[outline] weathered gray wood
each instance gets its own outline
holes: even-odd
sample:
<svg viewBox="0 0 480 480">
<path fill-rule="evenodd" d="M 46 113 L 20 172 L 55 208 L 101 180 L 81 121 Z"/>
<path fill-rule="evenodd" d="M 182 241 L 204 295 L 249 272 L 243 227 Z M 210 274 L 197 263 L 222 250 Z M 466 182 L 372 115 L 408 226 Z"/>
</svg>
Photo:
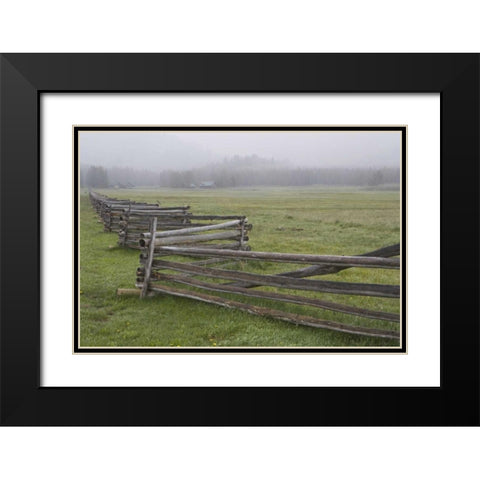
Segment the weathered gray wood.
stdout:
<svg viewBox="0 0 480 480">
<path fill-rule="evenodd" d="M 142 288 L 141 295 L 142 299 L 146 294 L 148 290 L 148 285 L 150 280 L 150 276 L 151 272 L 154 253 L 154 246 L 153 241 L 149 248 L 149 256 L 145 268 L 145 276 Z M 152 236 L 156 232 L 157 224 L 157 219 L 155 216 L 152 220 L 152 224 L 150 232 Z"/>
<path fill-rule="evenodd" d="M 129 217 L 131 208 L 131 204 L 130 202 L 129 207 L 126 213 L 126 224 L 122 233 L 124 234 L 120 237 L 122 242 L 121 245 L 124 246 L 126 245 L 126 241 L 128 236 L 128 229 Z"/>
<path fill-rule="evenodd" d="M 183 225 L 187 228 L 194 227 L 200 227 L 205 225 L 203 224 L 187 222 L 183 222 L 184 218 L 178 221 L 174 221 L 174 219 L 159 219 L 158 225 L 162 230 L 167 228 L 172 227 L 172 229 L 181 229 Z M 142 238 L 149 238 L 150 233 L 144 231 L 148 229 L 145 229 L 139 232 L 146 236 Z M 137 225 L 139 229 L 142 225 L 142 222 L 136 222 L 136 227 Z"/>
<path fill-rule="evenodd" d="M 225 249 L 234 250 L 239 248 L 241 242 L 231 242 L 233 243 L 217 244 L 206 244 L 201 248 L 212 249 Z M 167 256 L 171 256 L 171 253 L 165 253 L 159 252 L 154 254 L 155 258 Z M 140 263 L 143 264 L 145 263 L 147 256 L 141 253 L 139 257 L 140 259 Z M 205 257 L 213 258 L 211 256 L 205 255 Z M 248 249 L 251 247 L 247 246 L 246 248 Z M 202 256 L 195 256 L 200 258 Z"/>
<path fill-rule="evenodd" d="M 180 210 L 172 210 L 168 211 L 160 210 L 134 210 L 132 209 L 131 213 L 131 217 L 140 217 L 151 216 L 168 217 L 172 217 L 184 215 L 187 215 L 187 212 Z"/>
<path fill-rule="evenodd" d="M 397 269 L 401 266 L 399 259 L 377 257 L 351 256 L 319 255 L 265 252 L 251 251 L 247 252 L 241 251 L 237 252 L 221 251 L 217 252 L 213 251 L 207 252 L 201 247 L 190 248 L 186 250 L 182 247 L 163 246 L 157 242 L 157 245 L 162 246 L 161 250 L 171 252 L 172 254 L 203 255 L 207 254 L 222 257 L 238 258 L 256 260 L 263 260 L 292 263 L 322 264 L 327 265 L 369 268 L 380 268 Z"/>
<path fill-rule="evenodd" d="M 242 222 L 241 227 L 241 231 L 240 246 L 240 250 L 245 250 L 245 248 L 244 248 L 246 244 L 245 239 L 246 233 L 245 224 L 247 220 L 244 222 Z"/>
<path fill-rule="evenodd" d="M 202 244 L 202 248 L 210 250 L 222 249 L 225 250 L 240 250 L 240 242 L 239 237 L 233 237 L 239 240 L 234 242 L 229 243 L 217 244 L 210 244 L 208 243 Z M 167 254 L 159 249 L 163 248 L 157 246 L 154 253 L 155 257 L 160 257 L 171 256 L 171 253 Z M 184 247 L 187 248 L 191 247 L 195 249 L 195 244 L 185 244 Z M 191 258 L 205 258 L 205 255 L 196 255 Z M 226 258 L 223 260 L 229 260 L 238 261 L 233 258 Z M 246 245 L 245 250 L 250 251 L 250 246 Z M 214 258 L 216 256 L 212 255 L 208 257 Z M 250 237 L 245 237 L 246 242 Z"/>
<path fill-rule="evenodd" d="M 216 278 L 251 281 L 264 286 L 272 286 L 284 288 L 313 291 L 337 294 L 342 294 L 394 298 L 399 298 L 400 292 L 399 286 L 395 285 L 385 285 L 358 283 L 325 281 L 321 280 L 299 279 L 273 275 L 262 275 L 230 270 L 226 270 L 196 266 L 188 264 L 161 260 L 154 260 L 153 265 L 154 269 L 169 269 L 182 272 L 193 273 L 204 276 Z"/>
<path fill-rule="evenodd" d="M 132 210 L 137 211 L 139 211 L 139 213 L 143 213 L 145 210 L 154 212 L 159 211 L 165 212 L 172 211 L 185 211 L 191 208 L 189 207 L 191 206 L 176 206 L 170 207 L 158 206 L 158 208 L 155 208 L 155 205 L 149 204 L 142 205 L 134 204 Z"/>
<path fill-rule="evenodd" d="M 202 248 L 210 250 L 222 249 L 231 250 L 235 250 L 239 248 L 240 247 L 240 243 L 241 242 L 237 241 L 235 242 L 220 244 L 206 244 L 202 245 Z M 189 248 L 188 244 L 187 246 L 186 244 L 185 248 Z M 157 255 L 157 253 L 154 254 Z"/>
<path fill-rule="evenodd" d="M 182 216 L 178 217 L 158 217 L 157 227 L 161 227 L 162 230 L 169 226 L 180 228 L 184 225 L 189 227 L 194 226 L 189 221 L 185 222 L 186 218 Z M 144 231 L 149 230 L 150 224 L 150 218 L 156 215 L 150 215 L 140 218 L 142 219 L 134 218 L 129 220 L 130 227 L 135 229 L 140 233 L 150 233 Z M 121 226 L 123 218 L 118 221 Z M 198 226 L 204 226 L 202 225 L 197 225 Z"/>
<path fill-rule="evenodd" d="M 233 220 L 233 221 L 217 224 L 207 225 L 199 227 L 190 227 L 181 229 L 166 231 L 157 231 L 155 234 L 155 239 L 160 238 L 169 237 L 177 235 L 190 235 L 194 233 L 205 232 L 203 231 L 219 230 L 226 229 L 237 226 L 241 224 L 241 220 Z M 146 234 L 142 234 L 142 238 L 150 239 L 150 233 Z"/>
<path fill-rule="evenodd" d="M 395 322 L 399 322 L 400 318 L 398 314 L 378 311 L 374 311 L 362 308 L 340 304 L 332 302 L 300 296 L 270 292 L 259 291 L 226 285 L 205 282 L 182 275 L 170 275 L 155 273 L 152 274 L 156 280 L 163 280 L 175 282 L 207 290 L 214 291 L 237 294 L 257 298 L 276 300 L 302 305 L 313 306 L 319 308 L 362 317 Z"/>
<path fill-rule="evenodd" d="M 133 210 L 138 211 L 164 209 L 164 207 L 159 207 L 152 204 L 136 204 L 132 202 L 125 204 L 120 204 L 115 206 L 111 206 L 110 209 L 115 215 L 121 215 L 122 213 L 126 213 L 128 210 L 127 205 L 131 205 Z"/>
<path fill-rule="evenodd" d="M 301 278 L 331 274 L 337 273 L 343 270 L 350 268 L 349 266 L 339 266 L 317 265 L 311 266 L 296 270 L 279 273 L 278 276 L 285 276 L 297 278 Z M 400 255 L 400 244 L 396 244 L 372 251 L 357 255 L 358 256 L 381 257 L 386 258 Z M 253 288 L 259 286 L 253 283 L 237 282 L 226 283 L 229 285 L 240 286 L 244 288 Z"/>
<path fill-rule="evenodd" d="M 221 297 L 203 294 L 202 293 L 186 291 L 163 285 L 152 285 L 148 288 L 153 292 L 164 293 L 176 296 L 198 300 L 208 303 L 232 309 L 241 310 L 252 314 L 281 320 L 296 324 L 336 331 L 344 333 L 399 340 L 399 333 L 394 331 L 384 330 L 355 326 L 348 325 L 304 315 L 294 314 L 272 309 L 265 308 L 225 299 Z"/>
<path fill-rule="evenodd" d="M 205 234 L 185 236 L 175 236 L 163 238 L 155 238 L 154 244 L 156 248 L 170 245 L 191 244 L 215 240 L 240 239 L 241 236 L 239 232 L 235 231 L 225 231 L 227 232 L 222 232 L 210 234 Z M 139 245 L 143 247 L 150 244 L 150 238 L 144 238 L 139 240 Z"/>
<path fill-rule="evenodd" d="M 232 220 L 237 219 L 242 220 L 246 219 L 246 216 L 230 215 L 192 215 L 190 218 L 194 220 Z"/>
<path fill-rule="evenodd" d="M 228 265 L 233 265 L 237 263 L 238 262 L 233 261 L 233 262 L 228 260 L 230 259 L 208 258 L 210 259 L 201 260 L 194 262 L 188 262 L 192 265 L 196 265 L 201 266 L 213 264 L 223 263 L 223 267 L 227 266 Z M 224 262 L 228 262 L 229 263 L 224 263 Z"/>
</svg>

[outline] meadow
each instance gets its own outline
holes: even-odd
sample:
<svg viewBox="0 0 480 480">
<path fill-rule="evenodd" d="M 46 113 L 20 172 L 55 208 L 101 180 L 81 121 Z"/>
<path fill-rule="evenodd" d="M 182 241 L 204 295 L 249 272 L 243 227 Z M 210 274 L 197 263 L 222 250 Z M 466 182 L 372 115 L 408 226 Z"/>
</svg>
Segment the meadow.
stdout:
<svg viewBox="0 0 480 480">
<path fill-rule="evenodd" d="M 89 202 L 88 196 L 84 190 L 80 197 L 80 347 L 341 347 L 396 346 L 398 341 L 354 335 L 295 325 L 182 298 L 160 295 L 143 299 L 133 296 L 116 296 L 116 288 L 134 288 L 135 272 L 139 264 L 139 251 L 117 247 L 118 234 L 105 232 Z M 162 206 L 189 205 L 193 214 L 246 215 L 254 229 L 249 233 L 251 250 L 281 252 L 344 255 L 355 255 L 400 242 L 400 200 L 398 190 L 372 190 L 356 188 L 296 187 L 267 187 L 263 188 L 202 189 L 153 189 L 97 190 L 107 195 L 139 201 L 160 202 Z M 399 270 L 359 269 L 352 268 L 333 275 L 322 276 L 321 279 L 371 283 L 400 284 Z M 315 294 L 323 299 L 390 312 L 400 312 L 400 301 L 396 299 L 324 294 Z M 315 310 L 315 316 L 325 319 L 383 329 L 393 328 L 390 322 L 360 318 L 323 310 Z M 272 265 L 267 262 L 255 262 L 253 268 L 275 273 L 277 268 L 288 270 L 290 266 Z M 269 300 L 248 299 L 250 303 L 275 308 L 284 308 L 283 304 Z M 311 314 L 314 310 L 300 305 L 288 305 L 289 312 Z"/>
</svg>

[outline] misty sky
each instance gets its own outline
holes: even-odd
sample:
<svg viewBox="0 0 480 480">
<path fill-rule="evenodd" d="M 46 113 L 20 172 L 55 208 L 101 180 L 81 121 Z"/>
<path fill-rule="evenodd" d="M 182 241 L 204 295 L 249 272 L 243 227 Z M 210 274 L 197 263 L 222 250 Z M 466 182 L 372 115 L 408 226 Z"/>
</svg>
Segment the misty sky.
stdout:
<svg viewBox="0 0 480 480">
<path fill-rule="evenodd" d="M 264 158 L 273 158 L 284 166 L 295 167 L 353 167 L 357 168 L 382 167 L 399 167 L 401 158 L 401 132 L 366 131 L 350 132 L 342 131 L 336 132 L 316 131 L 306 132 L 284 131 L 262 131 L 252 132 L 232 131 L 218 132 L 220 131 L 130 132 L 120 131 L 118 132 L 79 132 L 80 162 L 84 165 L 116 166 L 159 171 L 165 169 L 183 170 L 198 167 L 238 155 L 243 156 L 255 154 Z"/>
</svg>

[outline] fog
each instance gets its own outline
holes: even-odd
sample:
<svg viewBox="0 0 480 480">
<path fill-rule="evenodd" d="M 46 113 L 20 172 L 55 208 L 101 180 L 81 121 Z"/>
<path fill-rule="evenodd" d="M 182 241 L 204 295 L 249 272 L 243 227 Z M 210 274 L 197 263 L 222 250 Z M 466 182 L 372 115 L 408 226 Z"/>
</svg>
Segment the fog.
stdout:
<svg viewBox="0 0 480 480">
<path fill-rule="evenodd" d="M 352 132 L 340 131 L 331 132 L 323 131 L 301 132 L 291 131 L 218 131 L 130 132 L 79 132 L 79 151 L 81 165 L 95 165 L 107 168 L 116 167 L 128 167 L 137 170 L 150 170 L 156 172 L 167 170 L 182 171 L 236 158 L 241 162 L 243 157 L 255 156 L 272 161 L 279 168 L 399 168 L 401 156 L 401 132 L 361 131 Z"/>
</svg>

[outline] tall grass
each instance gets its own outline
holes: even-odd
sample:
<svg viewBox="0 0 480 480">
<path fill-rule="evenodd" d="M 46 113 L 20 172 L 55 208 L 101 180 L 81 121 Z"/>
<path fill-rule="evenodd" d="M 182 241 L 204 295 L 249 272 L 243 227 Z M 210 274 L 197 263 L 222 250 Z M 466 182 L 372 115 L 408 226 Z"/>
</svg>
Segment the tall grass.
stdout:
<svg viewBox="0 0 480 480">
<path fill-rule="evenodd" d="M 139 252 L 118 247 L 116 234 L 105 233 L 86 197 L 83 193 L 80 200 L 80 346 L 181 347 L 202 346 L 206 347 L 261 346 L 297 347 L 364 346 L 396 346 L 396 341 L 351 335 L 295 325 L 201 303 L 197 301 L 161 295 L 144 299 L 116 296 L 116 288 L 133 288 Z M 300 188 L 278 188 L 222 189 L 207 190 L 185 189 L 156 189 L 104 190 L 107 195 L 141 201 L 158 201 L 165 206 L 189 204 L 194 214 L 246 214 L 254 229 L 249 233 L 251 249 L 263 251 L 347 255 L 358 254 L 400 241 L 399 192 L 312 187 Z M 250 303 L 276 308 L 284 308 L 297 313 L 314 314 L 320 318 L 378 328 L 391 328 L 391 324 L 293 305 L 284 306 L 274 301 L 250 299 Z M 399 284 L 399 271 L 368 269 L 349 269 L 322 279 L 372 283 Z M 378 310 L 399 312 L 399 300 L 308 293 L 303 294 Z M 248 265 L 249 269 L 271 272 L 286 270 L 288 266 L 262 262 Z"/>
</svg>

